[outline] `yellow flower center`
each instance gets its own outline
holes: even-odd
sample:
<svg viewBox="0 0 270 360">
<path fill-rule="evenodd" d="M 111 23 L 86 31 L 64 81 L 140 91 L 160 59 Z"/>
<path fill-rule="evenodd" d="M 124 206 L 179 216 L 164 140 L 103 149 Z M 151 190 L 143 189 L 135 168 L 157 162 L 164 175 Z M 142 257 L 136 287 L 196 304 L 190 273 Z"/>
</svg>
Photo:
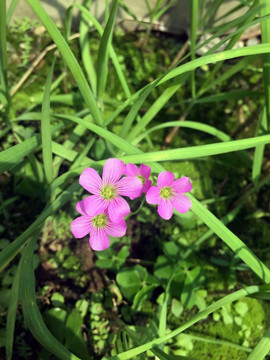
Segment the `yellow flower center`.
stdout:
<svg viewBox="0 0 270 360">
<path fill-rule="evenodd" d="M 171 187 L 163 187 L 160 191 L 160 197 L 164 199 L 168 199 L 173 195 L 173 191 Z"/>
<path fill-rule="evenodd" d="M 114 198 L 116 195 L 116 189 L 115 187 L 111 185 L 106 185 L 108 186 L 104 186 L 101 191 L 101 195 L 105 200 L 109 200 Z"/>
<path fill-rule="evenodd" d="M 103 214 L 100 214 L 96 216 L 92 219 L 92 222 L 94 226 L 94 227 L 98 228 L 102 228 L 106 226 L 108 221 L 108 217 L 107 216 Z"/>
<path fill-rule="evenodd" d="M 144 185 L 146 180 L 145 179 L 142 175 L 137 175 L 137 179 L 138 178 L 141 180 L 142 184 L 143 185 Z"/>
</svg>

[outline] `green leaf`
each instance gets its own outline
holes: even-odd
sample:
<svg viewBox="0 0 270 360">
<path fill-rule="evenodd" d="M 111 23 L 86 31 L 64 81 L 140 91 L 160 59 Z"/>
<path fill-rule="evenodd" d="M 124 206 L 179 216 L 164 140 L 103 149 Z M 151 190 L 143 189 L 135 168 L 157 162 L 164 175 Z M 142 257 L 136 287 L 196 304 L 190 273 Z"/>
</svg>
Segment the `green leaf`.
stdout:
<svg viewBox="0 0 270 360">
<path fill-rule="evenodd" d="M 183 290 L 182 289 L 181 298 L 181 302 L 185 308 L 191 309 L 194 305 L 196 300 L 194 291 L 197 289 L 204 280 L 204 274 L 203 269 L 199 266 L 197 266 L 197 267 L 193 269 L 186 272 L 186 277 Z"/>
<path fill-rule="evenodd" d="M 138 275 L 138 271 L 132 268 L 125 268 L 121 270 L 117 273 L 116 280 L 118 285 L 119 285 L 122 292 L 125 297 L 129 300 L 131 300 L 133 296 L 137 293 L 141 286 L 141 279 L 139 273 Z"/>
<path fill-rule="evenodd" d="M 242 302 L 237 302 L 234 307 L 237 313 L 242 317 L 244 317 L 248 311 L 248 307 L 247 303 L 240 301 Z"/>
<path fill-rule="evenodd" d="M 20 283 L 21 269 L 21 262 L 20 260 L 13 282 L 10 297 L 7 316 L 6 335 L 6 354 L 7 360 L 10 360 L 12 357 L 13 347 L 14 333 L 16 317 L 17 308 L 18 304 L 19 290 Z"/>
<path fill-rule="evenodd" d="M 183 311 L 184 309 L 181 303 L 177 299 L 173 298 L 172 301 L 171 306 L 171 310 L 172 314 L 176 317 L 179 317 Z"/>
<path fill-rule="evenodd" d="M 149 285 L 142 288 L 142 289 L 137 292 L 134 298 L 132 308 L 136 311 L 140 311 L 142 307 L 144 301 L 148 299 L 151 295 L 153 291 L 157 286 L 158 285 Z"/>
<path fill-rule="evenodd" d="M 62 343 L 64 340 L 64 336 L 65 326 L 67 315 L 67 311 L 59 307 L 55 307 L 45 311 L 44 315 L 44 319 L 45 323 L 49 330 L 56 339 Z"/>
<path fill-rule="evenodd" d="M 83 319 L 79 310 L 75 309 L 73 309 L 71 313 L 68 316 L 66 324 L 65 335 L 65 344 L 69 350 L 73 351 L 74 353 L 82 359 L 88 360 L 89 358 L 88 349 L 81 332 L 83 323 Z"/>
<path fill-rule="evenodd" d="M 27 245 L 22 256 L 21 274 L 20 281 L 20 298 L 23 312 L 26 323 L 32 334 L 37 340 L 38 342 L 61 360 L 81 360 L 73 354 L 54 337 L 48 329 L 45 324 L 36 302 L 35 283 L 35 279 L 33 265 L 33 252 L 36 245 L 37 235 L 35 235 Z"/>
</svg>

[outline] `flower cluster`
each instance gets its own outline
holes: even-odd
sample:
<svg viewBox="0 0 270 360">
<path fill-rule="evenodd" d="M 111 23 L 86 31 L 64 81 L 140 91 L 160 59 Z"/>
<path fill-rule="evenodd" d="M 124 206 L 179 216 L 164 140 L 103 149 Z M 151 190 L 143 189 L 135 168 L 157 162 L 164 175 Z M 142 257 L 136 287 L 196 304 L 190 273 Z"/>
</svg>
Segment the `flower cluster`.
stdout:
<svg viewBox="0 0 270 360">
<path fill-rule="evenodd" d="M 158 204 L 158 213 L 163 219 L 168 220 L 172 217 L 174 209 L 182 213 L 187 212 L 191 206 L 191 202 L 189 198 L 183 194 L 191 191 L 192 187 L 188 177 L 183 177 L 176 181 L 173 173 L 166 171 L 162 172 L 158 175 L 157 182 L 157 186 L 152 186 L 152 181 L 149 179 L 151 171 L 150 167 L 143 164 L 139 168 L 133 164 L 129 164 L 125 165 L 124 162 L 118 159 L 108 159 L 105 164 L 103 170 L 102 179 L 94 168 L 86 168 L 82 173 L 79 180 L 80 185 L 92 195 L 88 196 L 77 203 L 76 209 L 81 215 L 72 222 L 71 227 L 73 235 L 77 238 L 81 238 L 90 233 L 90 246 L 95 250 L 105 250 L 110 244 L 109 236 L 118 237 L 125 235 L 126 231 L 126 224 L 124 217 L 130 213 L 130 209 L 129 205 L 123 196 L 128 197 L 133 200 L 145 193 L 147 203 L 152 204 Z"/>
</svg>

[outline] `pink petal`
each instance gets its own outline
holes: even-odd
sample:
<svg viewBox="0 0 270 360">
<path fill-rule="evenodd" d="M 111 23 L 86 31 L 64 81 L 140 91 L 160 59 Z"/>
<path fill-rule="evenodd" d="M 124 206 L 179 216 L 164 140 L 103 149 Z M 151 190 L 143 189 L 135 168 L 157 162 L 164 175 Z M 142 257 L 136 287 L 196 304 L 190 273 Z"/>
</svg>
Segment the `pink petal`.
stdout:
<svg viewBox="0 0 270 360">
<path fill-rule="evenodd" d="M 167 171 L 163 171 L 158 175 L 157 184 L 158 188 L 171 185 L 173 182 L 175 177 L 173 173 Z"/>
<path fill-rule="evenodd" d="M 150 180 L 145 180 L 145 183 L 142 190 L 143 193 L 147 193 L 150 188 L 152 184 L 152 181 Z"/>
<path fill-rule="evenodd" d="M 130 213 L 130 208 L 126 200 L 119 196 L 118 196 L 109 202 L 108 208 L 108 212 L 110 220 L 114 223 L 116 223 L 120 222 L 123 218 L 124 217 Z"/>
<path fill-rule="evenodd" d="M 192 184 L 190 183 L 190 179 L 187 177 L 181 177 L 181 178 L 173 182 L 172 186 L 175 191 L 177 194 L 190 192 L 192 189 Z"/>
<path fill-rule="evenodd" d="M 148 179 L 150 175 L 151 171 L 151 167 L 147 166 L 148 165 L 141 164 L 139 172 L 145 179 Z"/>
<path fill-rule="evenodd" d="M 121 221 L 117 223 L 113 223 L 111 222 L 107 225 L 106 230 L 107 234 L 114 237 L 120 237 L 125 235 L 127 227 L 126 224 L 127 223 L 123 220 L 121 220 Z"/>
<path fill-rule="evenodd" d="M 161 199 L 161 200 L 158 207 L 158 213 L 163 219 L 168 220 L 172 217 L 173 211 L 173 206 L 172 201 L 168 200 L 165 200 Z"/>
<path fill-rule="evenodd" d="M 91 226 L 91 221 L 89 216 L 81 216 L 72 221 L 71 226 L 71 230 L 75 238 L 81 238 L 85 236 L 90 232 L 92 225 Z"/>
<path fill-rule="evenodd" d="M 90 245 L 93 250 L 101 251 L 104 250 L 109 247 L 110 243 L 110 241 L 108 236 L 106 233 L 105 229 L 93 229 L 90 234 L 90 240 L 89 238 Z"/>
<path fill-rule="evenodd" d="M 102 199 L 99 195 L 92 195 L 87 197 L 78 203 L 78 209 L 76 205 L 77 212 L 81 212 L 78 210 L 80 210 L 89 216 L 93 216 L 92 217 L 101 213 L 108 207 L 108 203 Z"/>
<path fill-rule="evenodd" d="M 150 204 L 159 204 L 159 203 L 161 200 L 159 193 L 159 189 L 157 187 L 153 186 L 151 186 L 146 195 L 146 202 Z"/>
<path fill-rule="evenodd" d="M 137 166 L 133 164 L 129 163 L 127 165 L 126 163 L 125 174 L 125 175 L 130 176 L 137 176 L 139 174 L 139 170 Z"/>
<path fill-rule="evenodd" d="M 113 159 L 108 159 L 104 165 L 103 172 L 103 183 L 106 184 L 113 184 L 118 181 L 123 174 L 125 170 L 125 166 L 124 162 L 118 159 Z"/>
<path fill-rule="evenodd" d="M 178 212 L 182 213 L 186 213 L 191 207 L 191 200 L 186 196 L 182 194 L 177 194 L 172 198 L 173 205 Z"/>
<path fill-rule="evenodd" d="M 84 200 L 79 201 L 76 205 L 76 210 L 82 215 L 86 215 L 84 204 Z"/>
<path fill-rule="evenodd" d="M 131 177 L 127 176 L 129 177 L 125 177 L 118 181 L 117 184 L 118 194 L 123 196 L 127 196 L 133 199 L 137 198 L 137 197 L 141 196 L 142 192 L 142 183 L 140 179 L 136 177 Z"/>
<path fill-rule="evenodd" d="M 99 194 L 101 186 L 102 186 L 102 181 L 99 175 L 95 169 L 88 167 L 90 168 L 86 168 L 82 173 L 79 179 L 79 182 L 82 187 L 88 191 L 93 194 Z"/>
</svg>

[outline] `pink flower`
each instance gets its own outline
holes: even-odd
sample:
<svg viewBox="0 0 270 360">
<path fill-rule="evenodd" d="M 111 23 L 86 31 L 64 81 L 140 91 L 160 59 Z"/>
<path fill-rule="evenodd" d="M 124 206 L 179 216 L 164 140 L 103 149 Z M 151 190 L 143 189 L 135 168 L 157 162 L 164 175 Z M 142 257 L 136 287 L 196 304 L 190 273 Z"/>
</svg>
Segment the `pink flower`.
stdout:
<svg viewBox="0 0 270 360">
<path fill-rule="evenodd" d="M 124 220 L 120 220 L 117 224 L 111 221 L 108 215 L 108 211 L 106 210 L 100 213 L 93 214 L 92 212 L 89 214 L 86 209 L 87 206 L 85 206 L 87 201 L 83 200 L 78 202 L 76 206 L 77 211 L 82 215 L 74 220 L 71 224 L 71 228 L 73 235 L 77 238 L 81 238 L 85 236 L 90 233 L 90 237 L 89 241 L 91 246 L 93 250 L 101 251 L 106 249 L 110 245 L 110 241 L 108 235 L 115 237 L 119 237 L 125 235 L 126 231 L 126 224 Z"/>
<path fill-rule="evenodd" d="M 151 168 L 149 166 L 142 164 L 141 165 L 139 169 L 138 168 L 136 165 L 129 163 L 126 166 L 125 175 L 127 175 L 129 177 L 134 177 L 140 179 L 142 183 L 142 193 L 147 193 L 152 184 L 152 182 L 149 178 L 151 172 Z M 130 197 L 131 200 L 135 199 L 135 197 Z M 141 195 L 140 193 L 139 197 Z"/>
<path fill-rule="evenodd" d="M 157 181 L 157 187 L 153 186 L 150 188 L 146 195 L 146 201 L 150 204 L 158 204 L 158 212 L 161 217 L 166 220 L 169 220 L 172 216 L 174 208 L 180 213 L 184 213 L 188 211 L 191 207 L 191 202 L 189 198 L 182 193 L 191 192 L 192 186 L 188 177 L 183 177 L 175 181 L 174 180 L 175 177 L 173 173 L 166 171 L 159 173 Z"/>
<path fill-rule="evenodd" d="M 130 213 L 130 208 L 127 202 L 119 195 L 136 198 L 142 193 L 142 183 L 138 178 L 132 177 L 125 177 L 119 180 L 125 171 L 125 166 L 124 162 L 118 159 L 110 159 L 105 162 L 102 180 L 97 172 L 97 171 L 92 168 L 86 168 L 82 173 L 80 177 L 79 182 L 85 189 L 95 195 L 88 196 L 85 200 L 85 210 L 88 215 L 95 215 L 108 210 L 109 217 L 112 222 L 117 223 L 121 221 L 126 215 Z"/>
</svg>

